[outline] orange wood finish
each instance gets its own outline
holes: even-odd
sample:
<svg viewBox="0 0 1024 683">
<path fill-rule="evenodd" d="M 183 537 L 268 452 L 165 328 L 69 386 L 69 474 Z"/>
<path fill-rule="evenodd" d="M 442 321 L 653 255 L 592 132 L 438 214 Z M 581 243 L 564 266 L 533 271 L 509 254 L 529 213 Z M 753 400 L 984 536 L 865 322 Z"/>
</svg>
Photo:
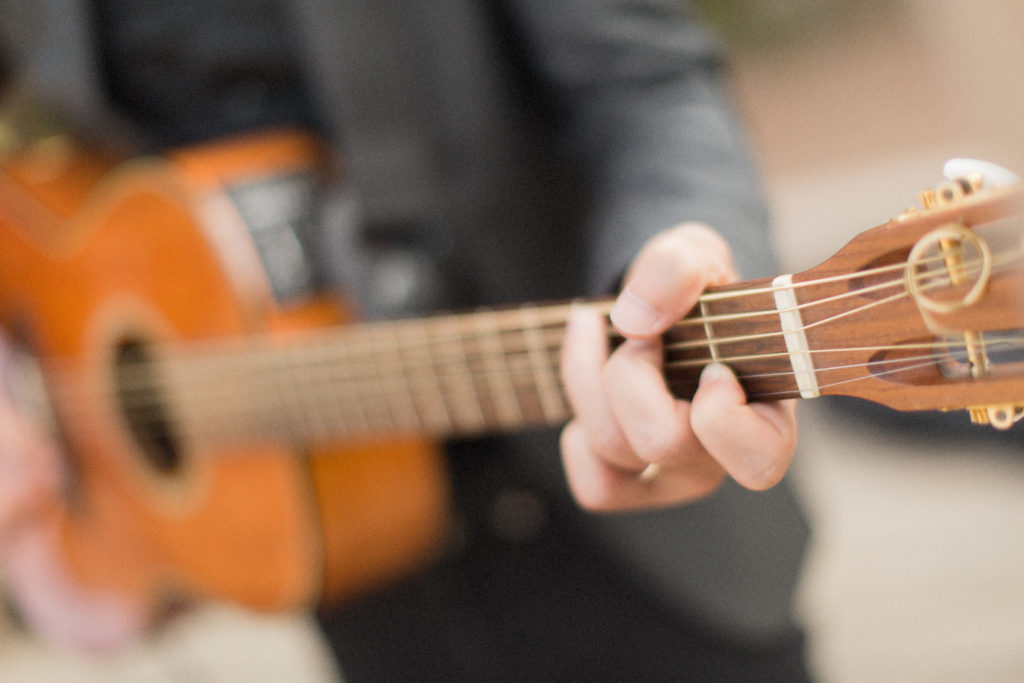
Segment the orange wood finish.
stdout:
<svg viewBox="0 0 1024 683">
<path fill-rule="evenodd" d="M 166 597 L 215 598 L 276 610 L 343 598 L 421 564 L 438 545 L 445 521 L 446 481 L 434 444 L 416 439 L 353 445 L 319 445 L 310 455 L 284 443 L 241 444 L 217 449 L 186 444 L 184 466 L 169 475 L 144 464 L 113 400 L 112 354 L 126 335 L 154 345 L 263 332 L 288 336 L 344 319 L 343 307 L 323 298 L 285 309 L 274 304 L 242 225 L 209 210 L 208 202 L 223 201 L 223 185 L 248 177 L 318 164 L 318 148 L 310 138 L 286 131 L 181 151 L 169 157 L 115 165 L 98 160 L 89 150 L 64 147 L 59 158 L 44 159 L 33 149 L 4 161 L 0 182 L 0 324 L 38 357 L 47 376 L 74 480 L 66 500 L 56 512 L 70 563 L 83 581 L 129 595 L 158 610 Z M 226 219 L 216 225 L 198 218 L 212 215 Z"/>
</svg>

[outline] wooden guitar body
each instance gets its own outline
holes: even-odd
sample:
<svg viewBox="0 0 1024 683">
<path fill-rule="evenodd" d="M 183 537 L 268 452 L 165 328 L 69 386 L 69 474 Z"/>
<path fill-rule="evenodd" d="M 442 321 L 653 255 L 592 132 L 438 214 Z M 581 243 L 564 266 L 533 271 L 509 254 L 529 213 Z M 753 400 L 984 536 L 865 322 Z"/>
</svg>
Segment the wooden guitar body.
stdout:
<svg viewBox="0 0 1024 683">
<path fill-rule="evenodd" d="M 359 443 L 320 443 L 298 447 L 282 439 L 242 439 L 220 444 L 198 439 L 177 426 L 176 416 L 157 388 L 136 386 L 138 378 L 153 379 L 148 361 L 159 358 L 166 347 L 208 340 L 242 338 L 255 334 L 286 340 L 345 319 L 337 301 L 314 297 L 285 307 L 275 303 L 249 233 L 224 196 L 224 186 L 265 175 L 316 170 L 318 151 L 313 140 L 284 131 L 183 151 L 169 157 L 114 166 L 68 143 L 38 145 L 4 161 L 0 184 L 0 324 L 15 343 L 38 361 L 56 431 L 68 458 L 68 497 L 55 512 L 70 565 L 84 582 L 139 598 L 157 610 L 166 597 L 218 597 L 261 609 L 283 609 L 347 597 L 418 565 L 437 548 L 444 527 L 446 490 L 442 465 L 433 443 L 418 437 L 369 439 Z M 215 395 L 189 397 L 203 411 L 225 401 L 246 401 L 247 386 L 233 392 L 222 387 Z"/>
</svg>

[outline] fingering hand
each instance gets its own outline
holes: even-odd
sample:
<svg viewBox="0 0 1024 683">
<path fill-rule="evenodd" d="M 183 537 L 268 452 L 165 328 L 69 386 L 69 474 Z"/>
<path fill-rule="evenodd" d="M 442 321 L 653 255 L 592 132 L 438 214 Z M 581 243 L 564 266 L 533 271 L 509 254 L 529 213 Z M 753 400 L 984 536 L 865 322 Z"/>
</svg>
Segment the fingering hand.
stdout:
<svg viewBox="0 0 1024 683">
<path fill-rule="evenodd" d="M 701 224 L 687 223 L 654 236 L 637 255 L 611 312 L 611 323 L 627 340 L 611 354 L 603 319 L 589 307 L 579 306 L 571 313 L 562 355 L 562 376 L 575 417 L 565 426 L 560 443 L 569 486 L 581 506 L 595 510 L 615 510 L 666 505 L 696 500 L 713 492 L 727 475 L 750 489 L 766 489 L 781 481 L 795 451 L 796 427 L 794 402 L 748 403 L 739 382 L 726 366 L 715 363 L 705 368 L 692 401 L 676 399 L 670 393 L 662 375 L 662 334 L 691 310 L 706 287 L 737 280 L 728 246 L 716 232 Z"/>
</svg>

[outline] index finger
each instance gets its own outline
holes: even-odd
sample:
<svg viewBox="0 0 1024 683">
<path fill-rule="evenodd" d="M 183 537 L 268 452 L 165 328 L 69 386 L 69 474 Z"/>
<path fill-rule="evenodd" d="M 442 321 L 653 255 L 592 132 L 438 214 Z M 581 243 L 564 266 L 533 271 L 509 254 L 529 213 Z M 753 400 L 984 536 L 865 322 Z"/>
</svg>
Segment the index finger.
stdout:
<svg viewBox="0 0 1024 683">
<path fill-rule="evenodd" d="M 660 335 L 689 311 L 707 286 L 733 281 L 737 277 L 728 246 L 716 232 L 706 226 L 696 223 L 687 223 L 666 231 L 655 237 L 640 251 L 629 270 L 625 284 L 611 311 L 611 321 L 625 337 L 644 339 Z"/>
</svg>

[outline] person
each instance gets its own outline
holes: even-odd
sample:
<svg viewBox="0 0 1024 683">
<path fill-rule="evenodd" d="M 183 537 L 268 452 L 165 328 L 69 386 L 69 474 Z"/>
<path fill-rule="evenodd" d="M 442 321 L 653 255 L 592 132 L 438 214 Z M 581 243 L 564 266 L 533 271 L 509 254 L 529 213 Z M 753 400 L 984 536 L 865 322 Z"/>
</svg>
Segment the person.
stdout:
<svg viewBox="0 0 1024 683">
<path fill-rule="evenodd" d="M 678 0 L 534 0 L 358 2 L 303 0 L 3 0 L 0 25 L 19 80 L 90 128 L 116 132 L 147 153 L 284 125 L 308 129 L 330 143 L 346 173 L 322 194 L 321 248 L 309 250 L 326 283 L 352 289 L 369 314 L 383 316 L 615 294 L 610 320 L 626 341 L 611 353 L 600 318 L 583 306 L 572 314 L 564 342 L 562 372 L 574 416 L 562 430 L 454 441 L 446 448 L 461 536 L 444 557 L 417 574 L 316 615 L 346 680 L 800 680 L 809 676 L 791 603 L 809 531 L 784 477 L 795 449 L 795 413 L 790 402 L 749 404 L 727 366 L 710 364 L 692 401 L 673 398 L 661 378 L 661 333 L 687 313 L 705 287 L 771 273 L 767 218 L 740 130 L 720 81 L 721 51 L 691 6 Z M 145 629 L 150 617 L 113 598 L 89 593 L 64 572 L 35 515 L 60 489 L 59 451 L 5 399 L 0 399 L 0 550 L 11 598 L 32 625 L 54 639 L 107 648 Z M 512 532 L 496 521 L 496 509 L 513 500 L 531 514 Z M 409 282 L 404 299 L 386 285 L 397 268 Z M 350 214 L 353 201 L 359 221 L 355 236 L 335 218 Z"/>
</svg>

